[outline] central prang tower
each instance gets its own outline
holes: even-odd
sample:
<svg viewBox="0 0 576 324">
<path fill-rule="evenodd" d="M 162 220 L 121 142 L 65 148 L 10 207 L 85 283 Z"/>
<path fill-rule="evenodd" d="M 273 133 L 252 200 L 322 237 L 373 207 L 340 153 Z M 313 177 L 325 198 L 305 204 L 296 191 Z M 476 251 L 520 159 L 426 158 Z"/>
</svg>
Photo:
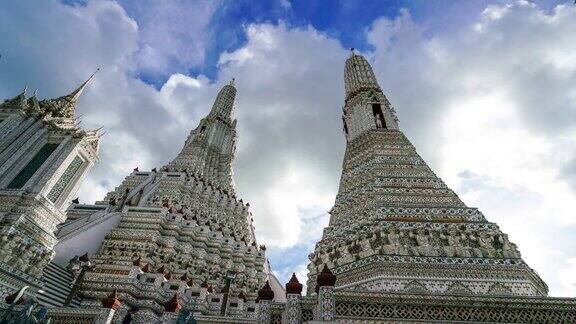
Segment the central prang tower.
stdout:
<svg viewBox="0 0 576 324">
<path fill-rule="evenodd" d="M 236 136 L 236 119 L 232 120 L 232 114 L 236 92 L 233 79 L 230 84 L 226 85 L 220 90 L 209 114 L 201 120 L 197 128 L 191 132 L 180 154 L 161 170 L 168 170 L 173 169 L 197 175 L 208 181 L 217 185 L 227 191 L 233 191 L 232 162 L 235 150 Z"/>
<path fill-rule="evenodd" d="M 168 319 L 162 317 L 178 313 L 181 307 L 188 312 L 199 312 L 206 316 L 232 316 L 250 318 L 256 315 L 255 301 L 258 290 L 267 281 L 277 289 L 277 297 L 282 298 L 283 290 L 269 269 L 265 254 L 265 246 L 257 244 L 249 206 L 236 196 L 232 175 L 232 163 L 237 135 L 233 112 L 236 90 L 233 81 L 220 90 L 210 112 L 189 135 L 180 153 L 164 167 L 147 171 L 136 169 L 102 201 L 92 205 L 77 204 L 68 210 L 68 221 L 60 228 L 56 262 L 63 266 L 69 260 L 80 267 L 90 261 L 90 267 L 76 273 L 77 293 L 85 307 L 97 307 L 108 295 L 123 301 L 115 316 L 115 321 L 131 315 L 135 323 L 154 323 Z M 86 235 L 94 238 L 85 241 Z M 83 257 L 73 257 L 85 253 Z"/>
<path fill-rule="evenodd" d="M 399 129 L 396 114 L 379 85 L 370 65 L 363 56 L 353 53 L 346 61 L 344 77 L 346 96 L 342 116 L 347 143 L 339 189 L 334 206 L 330 212 L 330 221 L 310 258 L 308 287 L 309 293 L 313 292 L 318 274 L 325 264 L 337 276 L 336 289 L 405 293 L 415 293 L 483 295 L 547 296 L 547 286 L 531 268 L 522 260 L 516 247 L 495 223 L 488 222 L 479 210 L 466 206 L 427 165 L 404 134 Z"/>
</svg>

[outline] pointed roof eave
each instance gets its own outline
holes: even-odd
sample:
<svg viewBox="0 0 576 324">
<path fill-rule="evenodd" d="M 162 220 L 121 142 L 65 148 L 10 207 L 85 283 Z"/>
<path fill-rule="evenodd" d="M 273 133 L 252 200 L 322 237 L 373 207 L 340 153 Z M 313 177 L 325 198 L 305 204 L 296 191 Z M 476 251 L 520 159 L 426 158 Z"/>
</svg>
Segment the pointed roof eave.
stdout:
<svg viewBox="0 0 576 324">
<path fill-rule="evenodd" d="M 96 73 L 101 69 L 97 68 L 95 72 L 85 81 L 76 89 L 71 93 L 66 96 L 63 97 L 67 98 L 70 101 L 75 103 L 81 95 L 84 90 L 94 77 Z"/>
<path fill-rule="evenodd" d="M 85 81 L 82 84 L 69 94 L 55 99 L 49 99 L 41 101 L 41 105 L 46 106 L 46 111 L 50 111 L 54 117 L 74 118 L 77 102 L 86 87 L 94 77 L 96 73 L 101 69 L 97 68 L 95 72 Z"/>
<path fill-rule="evenodd" d="M 38 101 L 37 94 L 37 90 L 35 90 L 33 96 L 29 97 L 27 100 L 27 108 L 31 111 L 36 113 L 40 112 L 39 99 Z"/>
<path fill-rule="evenodd" d="M 26 108 L 26 96 L 27 86 L 25 86 L 23 90 L 16 96 L 10 99 L 5 100 L 4 102 L 0 102 L 0 107 L 3 108 L 19 108 L 23 109 Z"/>
</svg>

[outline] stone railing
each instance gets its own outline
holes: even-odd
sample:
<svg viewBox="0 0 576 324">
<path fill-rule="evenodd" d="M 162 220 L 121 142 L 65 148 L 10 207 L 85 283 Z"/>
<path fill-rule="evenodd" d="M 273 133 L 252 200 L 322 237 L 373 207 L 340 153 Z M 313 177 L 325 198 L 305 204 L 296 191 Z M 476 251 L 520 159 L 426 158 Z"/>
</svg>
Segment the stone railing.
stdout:
<svg viewBox="0 0 576 324">
<path fill-rule="evenodd" d="M 195 319 L 199 323 L 210 323 L 299 324 L 313 322 L 361 322 L 406 321 L 431 322 L 542 323 L 576 323 L 576 298 L 522 297 L 509 296 L 493 297 L 462 295 L 440 295 L 424 293 L 391 293 L 335 289 L 333 281 L 327 281 L 325 273 L 316 292 L 308 296 L 301 296 L 301 290 L 295 290 L 293 281 L 291 287 L 287 286 L 286 302 L 273 301 L 274 295 L 269 285 L 259 291 L 259 303 L 250 305 L 251 312 L 230 312 L 225 316 L 199 309 L 182 308 L 178 298 L 166 303 L 164 312 L 158 313 L 146 308 L 133 312 L 132 323 L 172 324 L 178 321 Z M 120 307 L 119 295 L 115 293 L 102 301 L 104 307 L 86 308 L 48 308 L 48 317 L 52 324 L 85 324 L 106 324 L 111 323 L 116 309 Z M 10 310 L 13 314 L 21 313 L 28 305 L 14 307 Z M 6 313 L 10 306 L 5 304 L 0 304 L 2 313 Z M 41 314 L 36 306 L 32 314 Z"/>
<path fill-rule="evenodd" d="M 287 303 L 281 303 L 264 300 L 260 301 L 258 323 L 280 323 L 299 324 L 311 321 L 320 322 L 355 322 L 408 320 L 409 321 L 510 323 L 576 323 L 576 299 L 570 298 L 526 297 L 486 297 L 454 295 L 408 294 L 336 290 L 332 287 L 320 287 L 319 292 L 308 296 L 292 296 Z"/>
<path fill-rule="evenodd" d="M 108 308 L 52 308 L 48 310 L 48 316 L 51 324 L 107 324 L 111 323 L 115 310 Z"/>
<path fill-rule="evenodd" d="M 195 319 L 196 319 L 198 323 L 238 323 L 255 324 L 257 323 L 255 318 L 230 317 L 215 316 L 195 315 Z"/>
<path fill-rule="evenodd" d="M 16 323 L 44 323 L 49 319 L 51 324 L 110 324 L 114 314 L 114 309 L 106 308 L 45 308 L 40 306 L 35 302 L 13 306 L 0 301 L 0 323 L 11 323 L 16 319 Z"/>
<path fill-rule="evenodd" d="M 576 323 L 576 299 L 566 298 L 526 297 L 495 297 L 461 296 L 452 295 L 448 296 L 425 294 L 401 294 L 370 292 L 345 291 L 336 291 L 335 296 L 335 319 L 340 320 L 393 320 L 398 319 L 418 321 L 458 322 L 523 323 Z"/>
</svg>

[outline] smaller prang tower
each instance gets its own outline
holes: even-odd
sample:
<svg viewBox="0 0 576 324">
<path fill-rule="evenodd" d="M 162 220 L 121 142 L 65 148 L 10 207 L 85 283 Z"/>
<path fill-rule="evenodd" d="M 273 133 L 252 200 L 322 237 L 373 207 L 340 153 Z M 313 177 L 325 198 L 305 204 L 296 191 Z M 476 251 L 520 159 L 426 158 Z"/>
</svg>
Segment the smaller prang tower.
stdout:
<svg viewBox="0 0 576 324">
<path fill-rule="evenodd" d="M 79 127 L 79 120 L 74 116 L 78 100 L 93 75 L 70 94 L 54 99 L 38 100 L 35 94 L 27 99 L 25 90 L 17 96 L 0 104 L 0 298 L 24 286 L 29 286 L 29 292 L 33 293 L 42 287 L 42 271 L 55 255 L 53 249 L 57 242 L 55 234 L 58 225 L 66 220 L 65 211 L 70 204 L 82 181 L 97 159 L 98 155 L 99 135 L 98 130 L 84 130 Z"/>
<path fill-rule="evenodd" d="M 336 290 L 384 292 L 389 293 L 416 293 L 440 295 L 512 296 L 547 296 L 547 285 L 522 259 L 516 247 L 495 223 L 488 222 L 477 208 L 467 207 L 451 189 L 431 170 L 399 128 L 395 112 L 379 85 L 370 65 L 364 57 L 353 52 L 346 62 L 344 75 L 346 95 L 342 119 L 347 143 L 339 189 L 328 225 L 310 258 L 308 292 L 313 292 L 317 276 L 325 264 L 336 276 Z"/>
</svg>

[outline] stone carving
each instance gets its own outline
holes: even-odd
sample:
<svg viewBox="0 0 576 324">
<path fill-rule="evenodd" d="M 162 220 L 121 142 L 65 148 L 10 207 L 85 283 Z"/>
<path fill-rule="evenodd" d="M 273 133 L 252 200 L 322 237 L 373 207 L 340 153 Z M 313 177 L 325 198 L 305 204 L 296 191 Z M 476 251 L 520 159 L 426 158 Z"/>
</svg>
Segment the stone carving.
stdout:
<svg viewBox="0 0 576 324">
<path fill-rule="evenodd" d="M 456 281 L 448 287 L 447 292 L 451 294 L 469 294 L 473 292 L 467 287 L 465 285 L 458 281 Z"/>
<path fill-rule="evenodd" d="M 396 227 L 393 226 L 388 229 L 389 230 L 384 232 L 386 236 L 387 240 L 387 244 L 383 246 L 383 250 L 385 254 L 392 254 L 405 255 L 407 254 L 407 250 L 400 240 L 403 235 L 399 231 Z"/>
<path fill-rule="evenodd" d="M 258 312 L 257 323 L 260 324 L 266 324 L 270 323 L 271 319 L 270 305 L 270 301 L 264 300 L 260 302 L 258 306 Z"/>
<path fill-rule="evenodd" d="M 50 262 L 53 258 L 55 253 L 53 250 L 49 252 L 38 253 L 34 258 L 32 263 L 28 266 L 27 271 L 32 275 L 37 277 L 41 277 L 42 271 Z"/>
<path fill-rule="evenodd" d="M 324 286 L 319 288 L 318 297 L 317 320 L 324 321 L 334 321 L 335 317 L 335 306 L 334 291 L 334 287 Z"/>
<path fill-rule="evenodd" d="M 497 236 L 496 242 L 499 243 L 500 250 L 498 251 L 502 258 L 519 258 L 520 254 L 517 249 L 516 245 L 508 240 L 508 236 L 506 234 L 502 234 Z"/>
<path fill-rule="evenodd" d="M 476 234 L 470 234 L 470 240 L 477 242 L 478 247 L 474 248 L 475 255 L 478 257 L 485 257 L 492 258 L 496 256 L 496 251 L 493 245 L 494 238 L 489 232 L 481 231 Z"/>
<path fill-rule="evenodd" d="M 423 229 L 419 229 L 416 233 L 410 232 L 409 235 L 412 238 L 414 238 L 417 244 L 416 246 L 413 246 L 413 254 L 419 256 L 437 256 L 438 254 L 436 250 L 430 243 L 430 238 L 428 233 Z"/>
<path fill-rule="evenodd" d="M 21 238 L 18 234 L 13 233 L 8 235 L 2 235 L 2 240 L 1 238 L 2 246 L 0 249 L 0 258 L 3 262 L 7 263 L 11 259 L 13 255 L 19 253 L 15 248 L 20 246 Z"/>
<path fill-rule="evenodd" d="M 471 257 L 471 254 L 467 247 L 463 244 L 466 240 L 466 235 L 458 232 L 456 228 L 451 228 L 446 236 L 444 233 L 439 234 L 441 239 L 446 240 L 446 244 L 443 248 L 444 251 L 447 257 Z"/>
<path fill-rule="evenodd" d="M 420 282 L 416 280 L 412 280 L 405 284 L 404 289 L 405 291 L 415 293 L 419 293 L 428 292 L 428 289 Z"/>
<path fill-rule="evenodd" d="M 23 248 L 23 252 L 21 255 L 17 255 L 13 258 L 11 263 L 14 267 L 23 271 L 27 268 L 34 254 L 34 247 L 31 245 L 27 245 Z"/>
</svg>

